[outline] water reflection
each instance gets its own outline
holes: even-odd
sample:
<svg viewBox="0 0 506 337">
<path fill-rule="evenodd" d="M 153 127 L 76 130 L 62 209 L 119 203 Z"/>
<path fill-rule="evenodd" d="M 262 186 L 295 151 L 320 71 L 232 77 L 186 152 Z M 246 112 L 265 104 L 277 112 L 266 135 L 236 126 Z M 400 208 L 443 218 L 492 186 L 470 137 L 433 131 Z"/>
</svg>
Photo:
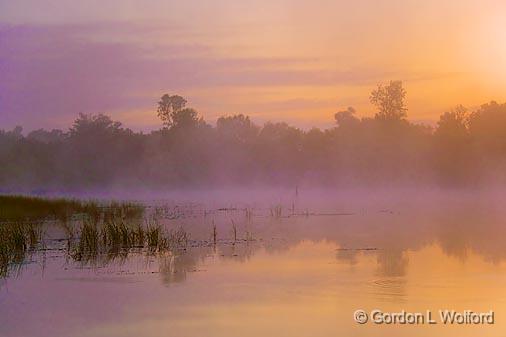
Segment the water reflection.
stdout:
<svg viewBox="0 0 506 337">
<path fill-rule="evenodd" d="M 406 274 L 406 270 L 408 263 L 408 259 L 402 250 L 394 249 L 383 249 L 377 251 L 378 275 L 382 277 L 401 277 Z"/>
<path fill-rule="evenodd" d="M 202 205 L 177 207 L 179 217 L 174 217 L 171 210 L 165 224 L 169 228 L 184 228 L 192 239 L 188 249 L 162 254 L 158 257 L 159 264 L 164 283 L 181 282 L 187 279 L 189 273 L 194 272 L 209 258 L 247 263 L 260 250 L 273 254 L 282 254 L 304 241 L 332 243 L 336 248 L 335 258 L 338 262 L 354 266 L 358 264 L 362 255 L 375 256 L 377 277 L 396 281 L 405 275 L 410 262 L 407 252 L 419 250 L 434 244 L 438 245 L 446 255 L 455 257 L 464 263 L 470 254 L 475 254 L 492 263 L 499 263 L 506 258 L 506 249 L 501 240 L 506 231 L 503 225 L 506 215 L 494 208 L 457 206 L 422 210 L 407 210 L 403 212 L 384 211 L 368 212 L 331 213 L 321 216 L 293 215 L 274 219 L 257 210 L 256 215 L 245 217 L 243 209 L 237 208 L 209 211 L 201 211 Z M 127 264 L 130 254 L 143 254 L 137 249 L 115 249 L 103 254 L 86 255 L 77 260 L 64 253 L 59 254 L 76 267 L 105 267 L 111 264 Z M 44 253 L 32 255 L 31 262 L 41 263 Z M 45 251 L 65 252 L 65 248 L 49 246 Z M 217 234 L 216 242 L 212 242 L 214 226 Z M 234 223 L 234 235 L 231 230 L 230 223 Z"/>
<path fill-rule="evenodd" d="M 172 283 L 176 283 L 185 281 L 189 273 L 197 272 L 202 264 L 205 264 L 205 260 L 215 255 L 212 247 L 196 247 L 187 252 L 176 254 L 166 254 L 159 259 L 159 269 L 163 284 L 169 285 Z"/>
<path fill-rule="evenodd" d="M 191 211 L 192 216 L 174 218 L 172 211 L 165 224 L 168 229 L 182 227 L 189 233 L 191 240 L 187 249 L 154 254 L 139 250 L 119 251 L 117 256 L 100 255 L 88 260 L 75 261 L 62 250 L 45 251 L 45 272 L 41 266 L 42 252 L 33 256 L 17 275 L 11 275 L 0 284 L 0 317 L 6 317 L 0 330 L 2 336 L 14 336 L 21 330 L 25 335 L 44 336 L 118 336 L 129 335 L 162 336 L 167 330 L 175 335 L 196 336 L 232 336 L 242 330 L 246 336 L 270 335 L 313 336 L 351 335 L 372 336 L 407 336 L 406 330 L 358 328 L 350 319 L 351 313 L 359 307 L 423 310 L 451 305 L 476 310 L 495 310 L 498 316 L 506 315 L 505 267 L 506 247 L 503 243 L 506 214 L 492 207 L 480 207 L 458 204 L 441 208 L 396 210 L 391 212 L 348 212 L 354 215 L 296 216 L 273 218 L 257 210 L 248 218 L 241 209 L 210 212 Z M 43 323 L 35 319 L 43 308 L 66 316 L 72 324 L 63 323 L 46 331 Z M 476 336 L 476 330 L 441 330 L 437 327 L 424 335 Z M 504 327 L 500 324 L 485 335 L 503 336 Z M 107 302 L 101 310 L 108 312 L 94 315 L 99 299 Z M 91 327 L 86 331 L 75 331 L 71 325 L 78 323 Z M 21 329 L 24 314 L 34 322 Z M 56 298 L 60 296 L 73 298 L 77 305 Z M 213 223 L 216 227 L 216 242 L 213 242 Z M 231 218 L 236 227 L 235 236 L 232 232 Z"/>
</svg>

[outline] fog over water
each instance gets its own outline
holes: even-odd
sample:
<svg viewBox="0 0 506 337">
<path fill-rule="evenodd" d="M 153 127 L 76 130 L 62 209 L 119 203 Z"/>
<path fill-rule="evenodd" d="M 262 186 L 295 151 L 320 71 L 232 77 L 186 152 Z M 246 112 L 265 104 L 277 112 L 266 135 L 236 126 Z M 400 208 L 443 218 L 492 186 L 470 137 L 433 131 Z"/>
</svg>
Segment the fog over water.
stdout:
<svg viewBox="0 0 506 337">
<path fill-rule="evenodd" d="M 450 337 L 506 337 L 506 68 L 505 1 L 392 1 L 194 0 L 190 1 L 132 0 L 81 1 L 0 0 L 0 337 Z M 487 315 L 496 320 L 473 324 L 447 324 L 437 319 L 443 310 Z M 431 315 L 438 323 L 375 322 L 372 314 L 378 310 L 386 314 Z"/>
<path fill-rule="evenodd" d="M 505 325 L 499 320 L 492 326 L 389 326 L 359 325 L 352 320 L 352 313 L 358 309 L 381 309 L 387 312 L 450 309 L 483 311 L 494 310 L 496 317 L 505 315 L 504 291 L 506 248 L 503 243 L 505 211 L 500 198 L 491 194 L 438 193 L 409 190 L 391 192 L 357 191 L 340 194 L 314 190 L 230 191 L 180 194 L 182 199 L 149 195 L 144 201 L 148 212 L 157 212 L 160 223 L 168 230 L 183 228 L 190 238 L 188 247 L 181 251 L 147 254 L 137 250 L 115 256 L 110 253 L 85 260 L 75 260 L 66 251 L 61 230 L 47 228 L 45 249 L 31 254 L 28 260 L 0 282 L 0 333 L 4 336 L 164 336 L 168 333 L 189 336 L 235 336 L 238 328 L 247 336 L 273 334 L 295 336 L 330 336 L 342 334 L 368 336 L 403 336 L 407 335 L 470 336 L 485 332 L 487 336 L 501 336 Z"/>
</svg>

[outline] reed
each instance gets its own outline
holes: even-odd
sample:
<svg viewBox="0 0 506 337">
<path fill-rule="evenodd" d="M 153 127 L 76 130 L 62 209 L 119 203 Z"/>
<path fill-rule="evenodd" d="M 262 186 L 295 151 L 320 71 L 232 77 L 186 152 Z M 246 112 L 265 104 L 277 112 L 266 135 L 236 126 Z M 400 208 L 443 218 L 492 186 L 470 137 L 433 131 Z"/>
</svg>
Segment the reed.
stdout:
<svg viewBox="0 0 506 337">
<path fill-rule="evenodd" d="M 251 221 L 253 214 L 252 210 L 250 208 L 246 208 L 245 211 L 245 215 L 246 219 L 248 222 Z"/>
<path fill-rule="evenodd" d="M 169 232 L 169 238 L 171 239 L 173 246 L 173 248 L 180 249 L 186 249 L 188 245 L 190 238 L 189 234 L 181 227 L 180 227 L 174 231 Z"/>
<path fill-rule="evenodd" d="M 103 223 L 97 225 L 90 221 L 84 221 L 78 233 L 78 238 L 72 256 L 79 259 L 84 255 L 94 255 L 106 252 L 122 250 L 128 250 L 134 248 L 146 248 L 152 252 L 176 249 L 185 249 L 189 241 L 189 235 L 182 227 L 166 232 L 163 230 L 162 226 L 155 222 L 148 223 L 144 226 L 138 223 L 134 224 L 119 220 L 121 221 L 110 221 Z"/>
<path fill-rule="evenodd" d="M 231 219 L 232 227 L 233 240 L 234 244 L 237 242 L 237 228 L 234 221 L 232 220 L 234 219 Z"/>
<path fill-rule="evenodd" d="M 212 232 L 213 240 L 213 244 L 216 245 L 217 241 L 217 229 L 216 225 L 213 219 L 212 225 L 213 223 L 213 234 Z"/>
<path fill-rule="evenodd" d="M 245 234 L 245 241 L 248 243 L 252 241 L 254 241 L 253 235 L 250 231 L 246 231 Z"/>
<path fill-rule="evenodd" d="M 62 199 L 46 199 L 34 197 L 15 195 L 0 195 L 0 220 L 5 221 L 37 220 L 49 218 L 58 219 L 67 218 L 69 213 L 74 213 L 82 211 L 82 206 L 80 202 L 74 200 Z"/>
<path fill-rule="evenodd" d="M 272 206 L 270 209 L 271 218 L 272 217 L 277 218 L 281 218 L 282 216 L 282 205 L 278 204 L 279 205 Z"/>
<path fill-rule="evenodd" d="M 145 235 L 147 239 L 146 243 L 148 248 L 151 250 L 155 250 L 159 248 L 162 244 L 162 237 L 163 239 L 162 231 L 162 227 L 157 224 L 149 224 L 146 230 L 146 235 Z"/>
<path fill-rule="evenodd" d="M 34 251 L 41 242 L 42 232 L 38 225 L 32 223 L 14 222 L 16 223 L 0 224 L 0 277 L 6 277 L 10 268 L 15 264 L 22 263 L 28 251 Z"/>
<path fill-rule="evenodd" d="M 74 259 L 78 261 L 92 257 L 97 256 L 98 252 L 99 244 L 99 232 L 96 224 L 86 221 L 82 225 L 80 232 L 79 240 L 76 249 L 71 254 Z"/>
<path fill-rule="evenodd" d="M 66 199 L 60 198 L 54 199 L 15 195 L 0 195 L 0 222 L 23 221 L 57 220 L 61 222 L 67 222 L 74 216 L 81 214 L 94 223 L 101 221 L 120 217 L 125 218 L 141 218 L 144 212 L 144 206 L 129 202 L 122 202 L 100 203 L 94 200 L 86 201 L 80 201 L 72 199 Z"/>
<path fill-rule="evenodd" d="M 36 251 L 38 245 L 42 244 L 42 229 L 47 220 L 56 220 L 66 237 L 68 254 L 74 260 L 83 263 L 97 263 L 104 259 L 109 260 L 118 257 L 125 257 L 134 249 L 151 253 L 184 250 L 188 247 L 191 236 L 181 227 L 167 231 L 160 225 L 155 217 L 144 223 L 144 207 L 131 203 L 100 203 L 96 201 L 81 202 L 72 200 L 56 199 L 51 200 L 19 196 L 0 196 L 1 200 L 9 202 L 1 204 L 2 216 L 0 223 L 0 277 L 5 277 L 13 266 L 21 265 L 25 260 L 28 252 Z M 215 234 L 214 240 L 216 241 L 216 228 L 214 228 Z"/>
<path fill-rule="evenodd" d="M 129 225 L 126 222 L 122 221 L 117 222 L 117 221 L 112 220 L 105 223 L 104 224 L 101 230 L 101 235 L 103 244 L 107 246 L 118 247 L 131 247 L 142 246 L 144 242 L 144 231 L 140 225 L 135 226 Z"/>
</svg>

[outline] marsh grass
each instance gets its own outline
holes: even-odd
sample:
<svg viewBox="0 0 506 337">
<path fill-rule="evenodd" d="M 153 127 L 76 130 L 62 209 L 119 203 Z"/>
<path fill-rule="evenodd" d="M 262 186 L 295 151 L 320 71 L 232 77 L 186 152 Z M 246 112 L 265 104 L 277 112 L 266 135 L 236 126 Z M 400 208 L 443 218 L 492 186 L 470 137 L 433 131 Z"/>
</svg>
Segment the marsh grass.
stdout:
<svg viewBox="0 0 506 337">
<path fill-rule="evenodd" d="M 251 221 L 252 217 L 253 217 L 253 213 L 252 209 L 248 208 L 245 208 L 245 215 L 246 219 L 248 222 Z"/>
<path fill-rule="evenodd" d="M 7 221 L 36 220 L 51 218 L 65 220 L 70 214 L 80 212 L 84 209 L 82 203 L 74 200 L 62 199 L 45 199 L 34 197 L 14 195 L 10 196 L 0 195 L 0 220 Z"/>
<path fill-rule="evenodd" d="M 72 257 L 78 260 L 93 258 L 105 251 L 119 251 L 125 247 L 131 248 L 144 243 L 145 239 L 145 232 L 140 225 L 127 227 L 126 219 L 141 222 L 144 212 L 144 206 L 128 202 L 120 202 L 101 203 L 97 201 L 80 201 L 69 199 L 46 199 L 34 197 L 14 195 L 0 195 L 0 277 L 6 277 L 12 267 L 23 264 L 28 254 L 34 252 L 39 246 L 43 245 L 43 229 L 47 222 L 56 222 L 61 228 L 67 239 L 67 249 Z M 75 225 L 79 222 L 83 224 L 79 227 Z"/>
<path fill-rule="evenodd" d="M 147 237 L 146 243 L 147 247 L 151 250 L 155 250 L 159 247 L 162 246 L 163 242 L 162 227 L 155 223 L 149 223 L 146 229 L 146 239 Z"/>
<path fill-rule="evenodd" d="M 138 204 L 129 202 L 121 202 L 101 203 L 95 200 L 85 201 L 80 201 L 72 199 L 47 199 L 35 197 L 15 195 L 0 195 L 0 222 L 21 221 L 32 221 L 57 220 L 61 222 L 68 223 L 71 219 L 77 215 L 81 215 L 95 223 L 120 217 L 125 218 L 140 218 L 144 213 L 144 207 Z"/>
<path fill-rule="evenodd" d="M 270 213 L 271 217 L 278 219 L 282 217 L 282 205 L 278 204 L 279 205 L 272 206 L 270 209 Z"/>
<path fill-rule="evenodd" d="M 139 222 L 135 223 L 130 222 L 120 219 L 113 219 L 98 224 L 90 221 L 84 221 L 79 230 L 77 236 L 70 248 L 70 255 L 74 260 L 87 263 L 95 260 L 102 255 L 106 255 L 113 259 L 116 256 L 125 256 L 134 249 L 151 253 L 184 250 L 188 247 L 189 235 L 182 227 L 166 232 L 163 227 L 156 222 L 152 221 L 143 225 Z M 73 242 L 70 238 L 68 242 Z"/>
<path fill-rule="evenodd" d="M 14 222 L 16 223 L 0 224 L 0 277 L 5 277 L 14 265 L 22 263 L 29 252 L 33 252 L 41 242 L 42 235 L 42 231 L 39 225 L 20 222 Z"/>
<path fill-rule="evenodd" d="M 232 218 L 231 220 L 232 228 L 233 239 L 234 245 L 237 241 L 237 228 L 235 223 Z"/>
<path fill-rule="evenodd" d="M 168 239 L 169 243 L 170 244 L 169 249 L 181 249 L 186 250 L 187 247 L 189 242 L 190 238 L 189 234 L 181 227 L 178 227 L 177 229 L 169 231 L 168 235 Z"/>
<path fill-rule="evenodd" d="M 245 238 L 244 240 L 249 243 L 250 242 L 254 241 L 253 235 L 250 231 L 246 231 L 245 234 Z"/>
<path fill-rule="evenodd" d="M 45 242 L 49 244 L 48 248 L 62 251 L 68 259 L 84 266 L 101 266 L 114 261 L 116 263 L 123 261 L 132 253 L 162 256 L 182 256 L 187 249 L 209 244 L 209 241 L 202 242 L 191 240 L 188 232 L 181 226 L 168 229 L 159 221 L 159 217 L 168 218 L 181 218 L 184 211 L 180 207 L 167 208 L 162 211 L 155 209 L 152 213 L 145 212 L 143 206 L 132 203 L 102 203 L 95 201 L 79 201 L 60 199 L 47 200 L 38 198 L 15 196 L 0 196 L 0 279 L 23 267 L 28 257 L 37 252 L 46 251 Z M 231 219 L 233 243 L 254 241 L 251 233 L 246 232 L 246 239 L 239 238 L 239 232 L 235 222 Z M 218 242 L 218 231 L 213 218 L 212 225 L 212 240 L 215 246 Z M 281 216 L 281 206 L 271 210 L 273 216 Z M 43 235 L 49 227 L 56 230 L 50 235 Z M 251 218 L 252 214 L 251 210 L 246 210 L 246 219 Z M 51 242 L 62 242 L 62 246 L 53 247 Z M 64 237 L 53 238 L 54 232 Z M 225 244 L 229 244 L 229 240 L 224 240 Z"/>
<path fill-rule="evenodd" d="M 213 227 L 212 237 L 213 239 L 213 244 L 216 245 L 217 241 L 217 228 L 215 223 L 213 219 L 212 223 Z"/>
</svg>

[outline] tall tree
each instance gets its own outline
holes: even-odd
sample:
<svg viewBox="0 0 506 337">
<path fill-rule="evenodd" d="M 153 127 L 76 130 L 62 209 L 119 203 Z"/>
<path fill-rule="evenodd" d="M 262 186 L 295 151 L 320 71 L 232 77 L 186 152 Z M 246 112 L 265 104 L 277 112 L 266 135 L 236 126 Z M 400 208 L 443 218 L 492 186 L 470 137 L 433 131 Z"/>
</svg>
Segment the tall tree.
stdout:
<svg viewBox="0 0 506 337">
<path fill-rule="evenodd" d="M 460 105 L 441 115 L 434 133 L 434 148 L 433 159 L 436 166 L 436 171 L 442 183 L 452 185 L 463 183 L 470 178 L 471 168 L 470 138 L 468 126 L 469 114 L 464 106 Z"/>
<path fill-rule="evenodd" d="M 164 94 L 158 103 L 157 113 L 159 118 L 160 118 L 165 126 L 170 128 L 170 127 L 174 126 L 175 121 L 180 113 L 185 107 L 187 102 L 184 98 L 178 95 L 174 95 Z"/>
<path fill-rule="evenodd" d="M 370 96 L 370 102 L 377 107 L 378 111 L 376 114 L 375 118 L 379 120 L 400 120 L 405 118 L 407 109 L 405 101 L 406 91 L 403 86 L 401 81 L 390 81 L 388 85 L 379 84 L 377 89 L 373 90 Z"/>
<path fill-rule="evenodd" d="M 355 115 L 356 110 L 352 107 L 349 107 L 345 110 L 339 111 L 335 113 L 334 118 L 336 122 L 339 127 L 345 127 L 353 125 L 357 125 L 360 121 Z"/>
</svg>

